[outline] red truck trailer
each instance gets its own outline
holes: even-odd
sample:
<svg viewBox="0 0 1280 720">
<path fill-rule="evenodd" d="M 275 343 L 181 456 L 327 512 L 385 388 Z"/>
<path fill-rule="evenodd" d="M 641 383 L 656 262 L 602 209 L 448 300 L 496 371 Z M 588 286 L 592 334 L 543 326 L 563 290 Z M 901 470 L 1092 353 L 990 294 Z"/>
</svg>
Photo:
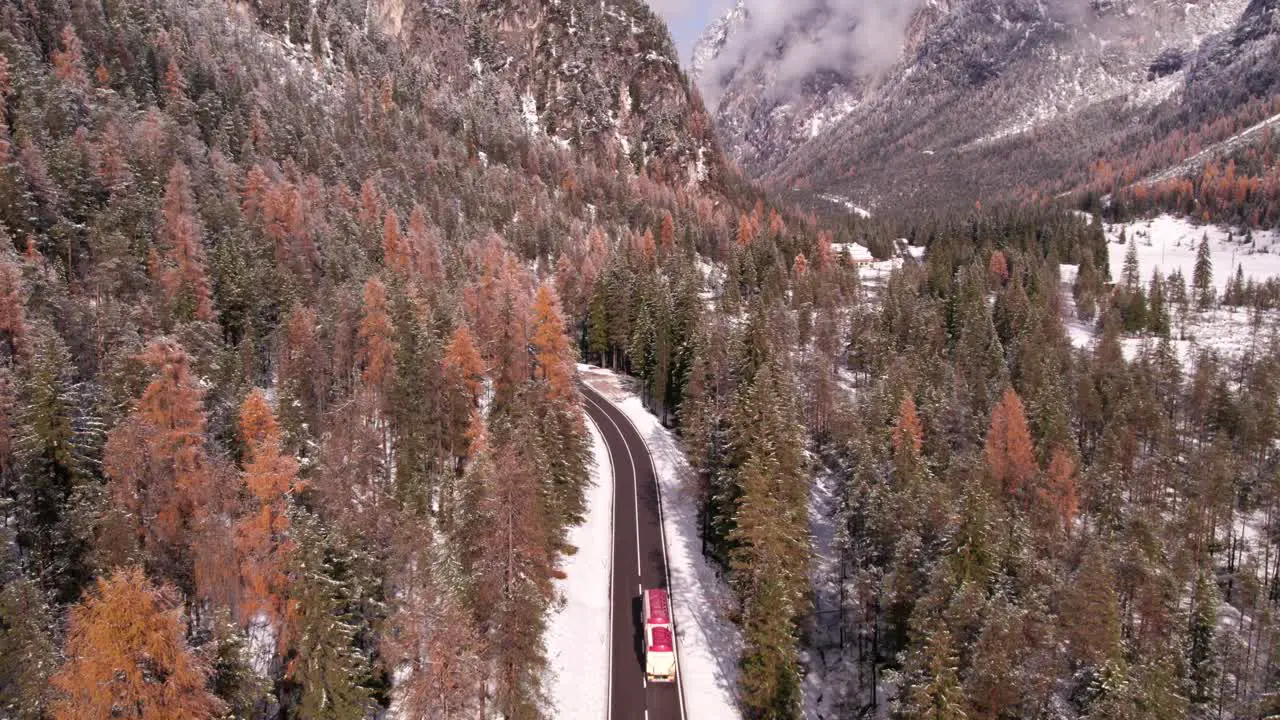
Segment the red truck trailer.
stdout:
<svg viewBox="0 0 1280 720">
<path fill-rule="evenodd" d="M 656 682 L 674 682 L 676 678 L 676 658 L 670 599 L 667 590 L 654 588 L 644 591 L 642 595 L 644 630 L 646 675 L 648 680 Z"/>
</svg>

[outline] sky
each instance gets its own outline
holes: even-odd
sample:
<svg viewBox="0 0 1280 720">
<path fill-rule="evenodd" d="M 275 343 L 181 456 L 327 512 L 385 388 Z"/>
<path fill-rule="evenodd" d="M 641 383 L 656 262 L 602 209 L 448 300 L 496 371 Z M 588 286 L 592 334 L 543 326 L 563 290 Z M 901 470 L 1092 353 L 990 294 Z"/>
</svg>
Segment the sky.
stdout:
<svg viewBox="0 0 1280 720">
<path fill-rule="evenodd" d="M 692 46 L 704 28 L 723 13 L 732 4 L 730 0 L 648 0 L 651 7 L 665 18 L 681 56 L 681 61 L 687 65 L 691 56 Z"/>
</svg>

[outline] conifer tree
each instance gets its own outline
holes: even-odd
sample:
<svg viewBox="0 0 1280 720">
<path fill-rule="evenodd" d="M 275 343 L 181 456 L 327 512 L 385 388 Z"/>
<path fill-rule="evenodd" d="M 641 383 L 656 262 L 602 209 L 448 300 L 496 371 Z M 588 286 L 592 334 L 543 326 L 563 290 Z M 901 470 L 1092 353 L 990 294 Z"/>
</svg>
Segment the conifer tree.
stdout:
<svg viewBox="0 0 1280 720">
<path fill-rule="evenodd" d="M 1141 283 L 1140 268 L 1137 253 L 1136 242 L 1130 238 L 1126 251 L 1123 268 L 1122 277 L 1122 284 L 1126 291 L 1133 292 L 1139 288 Z"/>
<path fill-rule="evenodd" d="M 1148 294 L 1149 304 L 1147 310 L 1147 328 L 1154 334 L 1160 337 L 1166 337 L 1170 334 L 1171 322 L 1165 295 L 1165 282 L 1158 269 L 1153 272 L 1149 287 Z"/>
<path fill-rule="evenodd" d="M 153 586 L 138 567 L 117 570 L 110 579 L 100 579 L 82 603 L 70 611 L 65 650 L 66 662 L 51 682 L 57 696 L 51 711 L 55 720 L 114 720 L 118 718 L 189 718 L 193 720 L 218 717 L 222 703 L 205 688 L 210 668 L 187 645 L 185 624 L 174 588 Z"/>
<path fill-rule="evenodd" d="M 1193 273 L 1192 283 L 1195 293 L 1197 307 L 1201 310 L 1206 310 L 1211 307 L 1214 299 L 1213 288 L 1213 268 L 1207 232 L 1202 237 L 1198 247 Z"/>
<path fill-rule="evenodd" d="M 1229 304 L 1235 306 L 1239 306 L 1245 304 L 1246 287 L 1243 268 L 1243 264 L 1237 264 L 1236 268 L 1236 272 L 1229 286 L 1228 292 L 1232 295 L 1232 300 Z"/>
<path fill-rule="evenodd" d="M 1099 289 L 1101 282 L 1091 254 L 1086 254 L 1080 265 L 1073 287 L 1073 292 L 1077 305 L 1077 313 L 1080 319 L 1086 321 L 1091 321 L 1096 315 Z"/>
<path fill-rule="evenodd" d="M 1119 597 L 1116 592 L 1114 574 L 1102 547 L 1093 546 L 1087 551 L 1073 582 L 1067 586 L 1061 617 L 1068 643 L 1069 656 L 1082 666 L 1100 668 L 1121 661 L 1121 629 Z"/>
<path fill-rule="evenodd" d="M 354 588 L 337 561 L 338 549 L 314 516 L 299 510 L 293 521 L 297 549 L 293 556 L 293 582 L 290 593 L 292 614 L 289 620 L 295 640 L 286 673 L 295 693 L 289 717 L 301 720 L 362 720 L 369 712 L 370 698 L 367 682 L 370 670 L 368 660 L 357 646 L 358 620 L 355 616 Z"/>
<path fill-rule="evenodd" d="M 908 667 L 915 669 L 910 675 L 911 683 L 904 693 L 900 711 L 901 718 L 913 720 L 965 720 L 966 716 L 964 698 L 958 674 L 958 659 L 951 631 L 939 619 L 931 622 L 921 634 L 921 642 L 917 655 L 908 660 Z"/>
<path fill-rule="evenodd" d="M 16 489 L 17 543 L 29 553 L 28 563 L 63 602 L 73 600 L 90 577 L 86 562 L 87 545 L 83 531 L 74 526 L 74 504 L 93 479 L 96 453 L 102 443 L 97 421 L 88 414 L 90 401 L 81 384 L 74 381 L 69 349 L 51 328 L 39 333 L 23 378 L 23 406 L 18 414 L 17 436 L 14 440 L 20 474 Z"/>
<path fill-rule="evenodd" d="M 437 234 L 429 224 L 426 213 L 422 206 L 415 204 L 409 219 L 407 240 L 418 278 L 425 288 L 438 292 L 437 288 L 445 279 L 445 272 Z"/>
<path fill-rule="evenodd" d="M 737 500 L 734 506 L 734 527 L 729 534 L 731 581 L 742 599 L 744 638 L 741 689 L 748 713 L 759 717 L 781 718 L 795 716 L 800 699 L 797 624 L 806 604 L 808 589 L 807 575 L 793 569 L 808 566 L 811 550 L 807 530 L 808 479 L 804 473 L 803 442 L 789 399 L 788 384 L 767 364 L 758 370 L 749 386 L 741 389 L 734 408 L 732 449 Z"/>
<path fill-rule="evenodd" d="M 609 351 L 609 339 L 608 316 L 606 309 L 607 300 L 603 283 L 597 283 L 595 290 L 592 294 L 589 309 L 587 343 L 587 352 L 597 357 L 597 361 L 602 367 L 606 364 Z"/>
<path fill-rule="evenodd" d="M 17 578 L 7 578 L 0 593 L 0 715 L 18 720 L 40 720 L 47 717 L 51 696 L 49 683 L 57 665 L 57 654 L 51 635 L 55 623 L 49 608 L 37 585 L 29 580 Z"/>
<path fill-rule="evenodd" d="M 1219 592 L 1208 572 L 1203 571 L 1198 575 L 1192 600 L 1190 624 L 1187 640 L 1186 655 L 1190 690 L 1188 699 L 1193 707 L 1203 712 L 1216 700 L 1218 692 L 1218 681 L 1221 671 L 1216 640 L 1218 624 Z"/>
<path fill-rule="evenodd" d="M 955 340 L 954 359 L 960 387 L 966 404 L 965 413 L 970 419 L 988 416 L 995 402 L 994 389 L 1004 384 L 1004 377 L 1007 373 L 1005 354 L 986 302 L 985 285 L 981 267 L 971 265 L 962 270 L 956 293 L 954 315 Z"/>
<path fill-rule="evenodd" d="M 435 487 L 440 449 L 447 431 L 446 403 L 442 393 L 442 367 L 440 345 L 427 323 L 427 317 L 414 295 L 416 289 L 396 283 L 393 287 L 392 315 L 395 327 L 397 352 L 396 362 L 397 372 L 390 402 L 390 421 L 396 446 L 395 483 L 397 497 L 403 505 L 427 508 Z"/>
<path fill-rule="evenodd" d="M 983 609 L 983 624 L 974 644 L 971 669 L 964 683 L 965 693 L 968 698 L 971 717 L 993 719 L 1016 714 L 1018 705 L 1029 692 L 1029 683 L 1023 674 L 1028 670 L 1021 662 L 1029 649 L 1023 635 L 1027 630 L 1023 614 L 1003 597 L 997 597 Z"/>
<path fill-rule="evenodd" d="M 318 323 L 315 310 L 298 304 L 290 311 L 284 326 L 277 361 L 277 385 L 279 400 L 279 420 L 291 447 L 300 448 L 306 429 L 314 432 L 318 429 L 323 404 L 324 374 L 316 331 Z"/>
</svg>

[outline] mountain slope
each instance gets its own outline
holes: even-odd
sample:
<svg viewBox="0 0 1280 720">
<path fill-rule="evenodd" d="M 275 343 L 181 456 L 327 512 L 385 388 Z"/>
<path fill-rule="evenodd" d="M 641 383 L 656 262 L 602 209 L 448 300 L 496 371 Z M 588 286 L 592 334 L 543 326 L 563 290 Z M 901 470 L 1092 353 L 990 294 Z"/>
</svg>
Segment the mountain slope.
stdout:
<svg viewBox="0 0 1280 720">
<path fill-rule="evenodd" d="M 716 121 L 731 158 L 775 188 L 849 197 L 862 206 L 898 203 L 970 202 L 1052 179 L 1088 162 L 1105 146 L 1146 140 L 1143 127 L 1159 133 L 1194 126 L 1253 97 L 1268 97 L 1280 89 L 1280 37 L 1275 0 L 1225 0 L 1187 4 L 1159 0 L 1050 4 L 1011 0 L 950 0 L 917 4 L 892 40 L 896 54 L 892 63 L 875 63 L 854 54 L 838 68 L 810 63 L 803 78 L 779 95 L 774 84 L 791 48 L 812 43 L 825 18 L 824 3 L 780 26 L 752 27 L 750 2 L 739 6 L 727 27 L 713 25 L 701 45 L 698 81 L 715 104 Z M 777 52 L 733 54 L 735 34 L 741 38 L 783 49 Z"/>
</svg>

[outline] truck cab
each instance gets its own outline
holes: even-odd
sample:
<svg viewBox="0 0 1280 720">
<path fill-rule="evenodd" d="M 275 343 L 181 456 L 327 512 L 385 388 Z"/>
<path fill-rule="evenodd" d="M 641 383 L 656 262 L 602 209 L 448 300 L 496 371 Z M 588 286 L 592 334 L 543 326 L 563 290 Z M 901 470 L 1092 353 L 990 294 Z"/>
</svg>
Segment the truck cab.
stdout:
<svg viewBox="0 0 1280 720">
<path fill-rule="evenodd" d="M 676 678 L 676 657 L 669 596 L 666 590 L 654 588 L 644 591 L 642 595 L 642 609 L 644 625 L 645 659 L 645 672 L 649 681 L 658 682 L 674 682 Z"/>
</svg>

